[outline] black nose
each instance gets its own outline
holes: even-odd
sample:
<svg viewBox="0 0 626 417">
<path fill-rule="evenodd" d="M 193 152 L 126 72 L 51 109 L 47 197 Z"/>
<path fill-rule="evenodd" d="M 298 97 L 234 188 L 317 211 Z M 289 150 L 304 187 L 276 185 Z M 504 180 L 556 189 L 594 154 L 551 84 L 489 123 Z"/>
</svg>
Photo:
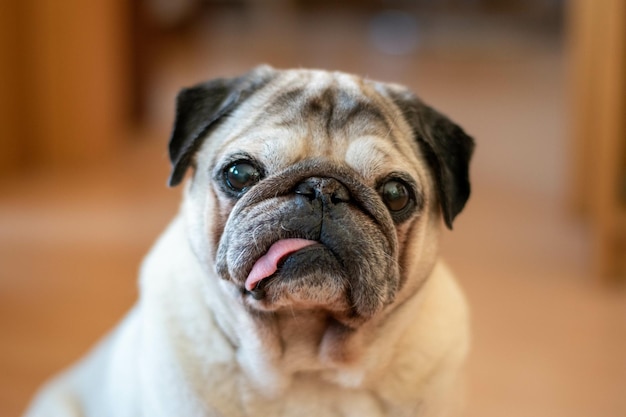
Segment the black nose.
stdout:
<svg viewBox="0 0 626 417">
<path fill-rule="evenodd" d="M 347 188 L 339 181 L 333 178 L 319 177 L 311 177 L 298 184 L 294 190 L 296 194 L 304 196 L 312 201 L 317 199 L 321 200 L 324 204 L 336 204 L 350 201 L 350 194 Z"/>
</svg>

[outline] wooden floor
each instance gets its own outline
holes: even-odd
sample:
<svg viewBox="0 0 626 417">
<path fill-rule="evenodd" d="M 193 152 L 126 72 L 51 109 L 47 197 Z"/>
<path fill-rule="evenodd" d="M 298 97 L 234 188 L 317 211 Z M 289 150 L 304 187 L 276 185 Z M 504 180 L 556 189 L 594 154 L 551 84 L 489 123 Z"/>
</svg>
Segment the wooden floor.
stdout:
<svg viewBox="0 0 626 417">
<path fill-rule="evenodd" d="M 444 234 L 443 255 L 457 274 L 468 295 L 473 310 L 473 350 L 468 366 L 468 416 L 483 417 L 621 417 L 626 416 L 626 294 L 624 290 L 602 288 L 590 274 L 586 230 L 566 209 L 567 169 L 566 108 L 564 52 L 557 36 L 484 25 L 468 35 L 461 26 L 446 32 L 426 31 L 417 52 L 396 58 L 367 46 L 367 25 L 357 20 L 350 31 L 334 17 L 323 22 L 328 31 L 310 31 L 311 21 L 298 22 L 303 28 L 291 43 L 274 43 L 285 34 L 259 23 L 266 36 L 255 44 L 255 31 L 240 33 L 223 17 L 211 17 L 189 43 L 164 44 L 153 78 L 149 128 L 129 134 L 134 140 L 115 158 L 77 172 L 56 173 L 36 172 L 27 176 L 0 179 L 0 416 L 18 417 L 36 388 L 47 378 L 78 358 L 124 315 L 137 297 L 136 272 L 144 254 L 178 208 L 180 190 L 165 188 L 169 167 L 165 151 L 175 89 L 210 76 L 232 74 L 264 60 L 278 66 L 312 66 L 342 69 L 411 85 L 425 100 L 448 113 L 478 139 L 478 146 L 473 168 L 474 193 L 465 212 L 458 219 L 454 231 Z"/>
</svg>

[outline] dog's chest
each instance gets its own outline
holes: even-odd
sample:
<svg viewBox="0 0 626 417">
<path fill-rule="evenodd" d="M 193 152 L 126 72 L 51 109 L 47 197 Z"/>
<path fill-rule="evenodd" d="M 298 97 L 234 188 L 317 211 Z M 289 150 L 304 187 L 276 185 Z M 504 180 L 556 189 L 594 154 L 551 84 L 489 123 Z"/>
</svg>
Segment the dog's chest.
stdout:
<svg viewBox="0 0 626 417">
<path fill-rule="evenodd" d="M 329 332 L 325 321 L 311 316 L 288 315 L 275 320 L 274 337 L 265 337 L 260 350 L 244 348 L 242 352 L 245 357 L 258 359 L 240 364 L 244 371 L 241 376 L 238 387 L 247 387 L 238 393 L 245 416 L 305 417 L 311 416 L 346 417 L 381 417 L 390 415 L 385 403 L 365 380 L 364 369 L 355 362 L 351 365 L 334 363 L 330 357 L 324 358 L 320 348 Z"/>
<path fill-rule="evenodd" d="M 274 399 L 261 398 L 251 393 L 243 398 L 243 406 L 246 416 L 306 417 L 313 416 L 336 417 L 382 417 L 388 415 L 381 401 L 371 392 L 364 390 L 355 390 L 343 388 L 333 384 L 304 376 L 295 378 L 290 387 Z"/>
</svg>

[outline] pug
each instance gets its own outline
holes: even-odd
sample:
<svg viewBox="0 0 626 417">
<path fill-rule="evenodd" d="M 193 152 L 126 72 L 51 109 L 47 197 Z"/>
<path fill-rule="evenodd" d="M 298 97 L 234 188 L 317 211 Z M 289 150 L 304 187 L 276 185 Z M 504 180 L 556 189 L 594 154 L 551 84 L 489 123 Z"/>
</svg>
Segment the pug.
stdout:
<svg viewBox="0 0 626 417">
<path fill-rule="evenodd" d="M 180 211 L 147 256 L 140 271 L 140 299 L 121 324 L 80 363 L 51 382 L 38 396 L 26 416 L 155 417 L 333 416 L 378 417 L 450 416 L 459 409 L 461 370 L 468 347 L 468 314 L 465 300 L 449 269 L 438 258 L 438 240 L 444 223 L 449 229 L 470 196 L 468 167 L 475 143 L 462 129 L 401 86 L 372 81 L 343 73 L 314 70 L 278 70 L 263 65 L 239 77 L 216 79 L 181 91 L 177 98 L 175 122 L 169 145 L 172 168 L 169 184 L 176 187 L 190 171 Z"/>
</svg>

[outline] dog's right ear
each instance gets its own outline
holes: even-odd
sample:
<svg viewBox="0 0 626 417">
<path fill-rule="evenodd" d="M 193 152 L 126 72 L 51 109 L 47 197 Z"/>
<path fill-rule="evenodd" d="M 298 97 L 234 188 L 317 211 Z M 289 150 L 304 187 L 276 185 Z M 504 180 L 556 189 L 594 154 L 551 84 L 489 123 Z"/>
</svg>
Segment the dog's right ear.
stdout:
<svg viewBox="0 0 626 417">
<path fill-rule="evenodd" d="M 176 113 L 174 125 L 169 144 L 169 155 L 172 166 L 169 182 L 169 186 L 176 186 L 181 182 L 197 151 L 211 128 L 224 116 L 230 112 L 256 91 L 266 84 L 276 75 L 276 71 L 268 66 L 262 66 L 254 69 L 248 73 L 236 78 L 222 78 L 209 81 L 180 91 L 176 100 Z"/>
</svg>

